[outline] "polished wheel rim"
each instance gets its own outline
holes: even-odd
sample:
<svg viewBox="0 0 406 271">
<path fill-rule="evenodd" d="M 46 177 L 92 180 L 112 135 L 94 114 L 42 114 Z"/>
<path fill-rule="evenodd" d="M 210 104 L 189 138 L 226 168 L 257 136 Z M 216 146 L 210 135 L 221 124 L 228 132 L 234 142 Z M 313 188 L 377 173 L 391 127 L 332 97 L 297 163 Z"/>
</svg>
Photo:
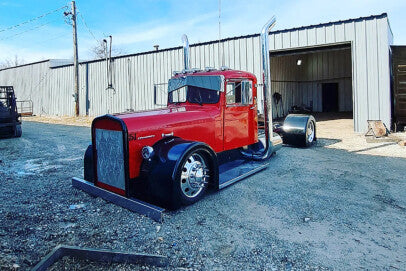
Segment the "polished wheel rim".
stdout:
<svg viewBox="0 0 406 271">
<path fill-rule="evenodd" d="M 199 153 L 195 153 L 190 155 L 183 165 L 182 170 L 180 181 L 181 188 L 182 192 L 186 197 L 193 198 L 198 196 L 207 184 L 208 176 L 209 178 L 208 172 L 209 173 L 204 159 Z"/>
<path fill-rule="evenodd" d="M 309 143 L 313 142 L 315 133 L 314 125 L 313 121 L 310 121 L 307 125 L 307 138 Z"/>
</svg>

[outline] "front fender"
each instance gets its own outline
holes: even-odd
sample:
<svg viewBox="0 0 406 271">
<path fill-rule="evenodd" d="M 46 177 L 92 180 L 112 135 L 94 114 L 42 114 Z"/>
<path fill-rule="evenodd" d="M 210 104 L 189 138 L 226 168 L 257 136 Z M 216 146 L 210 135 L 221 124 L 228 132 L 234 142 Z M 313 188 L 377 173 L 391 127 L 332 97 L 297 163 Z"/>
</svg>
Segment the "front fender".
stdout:
<svg viewBox="0 0 406 271">
<path fill-rule="evenodd" d="M 148 168 L 147 172 L 144 170 L 143 174 L 147 181 L 146 185 L 148 194 L 152 200 L 158 204 L 172 208 L 178 208 L 180 203 L 175 201 L 174 196 L 174 183 L 177 179 L 177 175 L 184 159 L 188 155 L 196 149 L 204 149 L 207 154 L 210 157 L 212 173 L 211 180 L 218 183 L 218 164 L 215 152 L 205 143 L 185 140 L 181 138 L 174 137 L 162 140 L 153 145 L 155 154 L 150 161 L 144 161 L 142 168 Z"/>
</svg>

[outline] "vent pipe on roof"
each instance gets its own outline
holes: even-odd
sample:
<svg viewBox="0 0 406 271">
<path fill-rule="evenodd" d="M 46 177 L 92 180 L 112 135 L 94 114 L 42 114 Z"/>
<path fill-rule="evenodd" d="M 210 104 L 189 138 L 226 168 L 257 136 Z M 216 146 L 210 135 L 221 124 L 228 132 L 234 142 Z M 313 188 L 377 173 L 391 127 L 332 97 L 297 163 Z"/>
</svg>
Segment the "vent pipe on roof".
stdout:
<svg viewBox="0 0 406 271">
<path fill-rule="evenodd" d="M 190 52 L 188 39 L 186 34 L 182 35 L 183 48 L 184 54 L 184 68 L 185 70 L 189 70 L 190 68 Z"/>
</svg>

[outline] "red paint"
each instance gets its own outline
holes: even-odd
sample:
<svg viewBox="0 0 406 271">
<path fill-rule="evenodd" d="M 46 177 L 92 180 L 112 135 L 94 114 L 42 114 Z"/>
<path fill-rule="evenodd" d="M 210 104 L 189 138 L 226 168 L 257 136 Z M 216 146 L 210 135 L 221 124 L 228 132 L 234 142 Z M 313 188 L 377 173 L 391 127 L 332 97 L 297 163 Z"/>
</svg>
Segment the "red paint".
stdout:
<svg viewBox="0 0 406 271">
<path fill-rule="evenodd" d="M 142 147 L 147 145 L 151 146 L 155 143 L 163 138 L 163 134 L 169 134 L 189 140 L 204 142 L 210 146 L 216 152 L 220 152 L 252 144 L 258 141 L 257 128 L 256 85 L 257 81 L 255 76 L 250 73 L 241 71 L 230 70 L 226 71 L 221 71 L 199 72 L 191 74 L 187 74 L 187 76 L 199 75 L 223 75 L 225 80 L 224 85 L 225 89 L 227 80 L 239 80 L 243 79 L 252 81 L 253 90 L 253 99 L 252 104 L 237 106 L 226 106 L 226 94 L 225 90 L 220 93 L 220 98 L 218 104 L 205 104 L 201 105 L 187 102 L 176 105 L 171 103 L 167 108 L 148 111 L 142 111 L 131 113 L 117 114 L 115 117 L 122 119 L 126 126 L 129 134 L 136 134 L 136 140 L 129 140 L 129 178 L 132 179 L 138 176 L 142 160 L 141 151 Z M 106 119 L 93 122 L 93 127 L 105 129 L 116 130 L 120 125 L 116 122 Z M 175 75 L 174 78 L 186 75 L 185 74 Z M 149 137 L 144 139 L 139 139 L 143 137 Z"/>
<path fill-rule="evenodd" d="M 111 120 L 105 119 L 100 119 L 102 120 L 98 120 L 96 123 L 92 124 L 92 128 L 95 129 L 95 128 L 99 129 L 112 130 L 118 131 L 122 131 L 122 127 L 121 127 L 120 123 L 116 122 L 112 122 Z"/>
<path fill-rule="evenodd" d="M 102 188 L 110 191 L 117 194 L 124 196 L 126 196 L 125 192 L 126 191 L 109 185 L 101 182 L 97 182 L 97 186 L 101 187 Z"/>
</svg>

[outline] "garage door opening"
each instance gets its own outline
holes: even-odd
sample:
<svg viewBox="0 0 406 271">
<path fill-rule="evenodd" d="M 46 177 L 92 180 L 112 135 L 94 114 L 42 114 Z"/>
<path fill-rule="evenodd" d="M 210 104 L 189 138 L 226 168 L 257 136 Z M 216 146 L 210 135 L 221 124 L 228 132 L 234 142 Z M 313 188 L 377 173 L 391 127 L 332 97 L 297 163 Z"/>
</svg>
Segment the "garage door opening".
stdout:
<svg viewBox="0 0 406 271">
<path fill-rule="evenodd" d="M 339 44 L 341 45 L 319 47 L 296 50 L 290 50 L 271 52 L 271 87 L 274 99 L 273 108 L 273 115 L 279 117 L 292 113 L 312 113 L 316 118 L 316 120 L 337 119 L 353 119 L 352 62 L 350 44 Z M 278 101 L 274 97 L 279 97 Z"/>
</svg>

